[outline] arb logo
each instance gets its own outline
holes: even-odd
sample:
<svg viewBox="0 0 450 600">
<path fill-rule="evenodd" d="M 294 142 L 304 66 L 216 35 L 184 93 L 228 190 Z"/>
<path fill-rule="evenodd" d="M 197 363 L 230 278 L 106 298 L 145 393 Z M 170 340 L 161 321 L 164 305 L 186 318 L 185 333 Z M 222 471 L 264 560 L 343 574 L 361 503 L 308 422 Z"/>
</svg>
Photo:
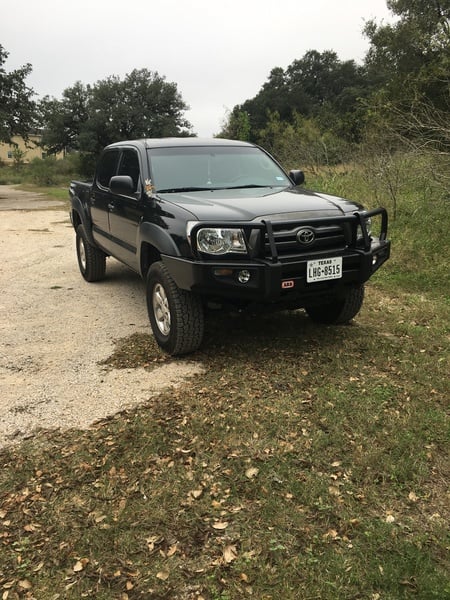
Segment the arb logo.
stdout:
<svg viewBox="0 0 450 600">
<path fill-rule="evenodd" d="M 293 280 L 285 280 L 287 281 L 282 281 L 281 285 L 282 289 L 289 289 L 294 287 L 294 285 L 295 285 Z"/>
</svg>

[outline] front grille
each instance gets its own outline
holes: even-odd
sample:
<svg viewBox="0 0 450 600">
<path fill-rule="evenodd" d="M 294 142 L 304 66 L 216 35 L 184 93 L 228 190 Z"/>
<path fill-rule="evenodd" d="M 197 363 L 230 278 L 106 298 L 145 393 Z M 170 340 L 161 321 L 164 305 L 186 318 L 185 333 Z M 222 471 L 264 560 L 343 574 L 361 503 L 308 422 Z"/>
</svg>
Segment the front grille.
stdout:
<svg viewBox="0 0 450 600">
<path fill-rule="evenodd" d="M 272 223 L 273 238 L 278 256 L 280 258 L 286 258 L 313 253 L 328 252 L 338 252 L 344 250 L 351 241 L 351 228 L 345 223 L 326 225 L 320 225 L 308 224 L 308 228 L 314 232 L 315 238 L 313 242 L 307 245 L 299 243 L 297 239 L 297 233 L 303 227 L 297 223 L 295 226 L 287 226 L 286 223 L 282 224 Z M 264 237 L 264 253 L 266 258 L 270 258 L 272 254 L 269 234 L 266 230 Z"/>
</svg>

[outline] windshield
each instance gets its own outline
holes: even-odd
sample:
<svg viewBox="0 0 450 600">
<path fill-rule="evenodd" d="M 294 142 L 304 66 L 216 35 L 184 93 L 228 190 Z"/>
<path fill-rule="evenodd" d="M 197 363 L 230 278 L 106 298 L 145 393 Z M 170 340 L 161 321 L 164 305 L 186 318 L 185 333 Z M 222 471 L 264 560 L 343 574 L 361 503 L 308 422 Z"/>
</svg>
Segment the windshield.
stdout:
<svg viewBox="0 0 450 600">
<path fill-rule="evenodd" d="M 183 147 L 150 149 L 149 153 L 153 184 L 157 192 L 172 192 L 253 187 L 286 187 L 292 184 L 285 174 L 275 162 L 259 148 L 251 147 L 225 146 L 205 146 L 203 147 Z"/>
</svg>

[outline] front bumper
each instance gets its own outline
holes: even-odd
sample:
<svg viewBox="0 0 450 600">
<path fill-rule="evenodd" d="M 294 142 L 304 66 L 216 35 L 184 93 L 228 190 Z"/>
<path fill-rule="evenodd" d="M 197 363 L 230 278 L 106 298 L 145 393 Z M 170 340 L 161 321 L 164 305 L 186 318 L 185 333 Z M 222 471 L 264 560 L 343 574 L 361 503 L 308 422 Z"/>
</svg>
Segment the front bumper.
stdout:
<svg viewBox="0 0 450 600">
<path fill-rule="evenodd" d="M 205 296 L 257 302 L 274 302 L 284 300 L 304 301 L 307 305 L 312 298 L 331 295 L 335 296 L 344 291 L 346 287 L 366 282 L 381 265 L 390 257 L 390 240 L 375 240 L 369 249 L 349 249 L 340 254 L 343 258 L 342 278 L 312 283 L 306 282 L 307 261 L 323 257 L 316 254 L 301 257 L 301 259 L 284 261 L 260 260 L 230 261 L 211 261 L 205 262 L 164 255 L 161 258 L 179 288 L 197 293 Z M 248 271 L 250 278 L 246 283 L 239 282 L 239 274 L 243 271 Z"/>
<path fill-rule="evenodd" d="M 214 259 L 210 256 L 202 256 L 196 246 L 196 230 L 218 224 L 198 223 L 191 231 L 194 255 L 192 259 L 165 255 L 161 257 L 178 287 L 205 296 L 252 302 L 268 302 L 292 301 L 299 305 L 307 306 L 314 299 L 334 298 L 350 286 L 364 284 L 390 256 L 390 242 L 387 238 L 387 213 L 385 209 L 379 208 L 368 212 L 358 212 L 344 216 L 306 219 L 300 221 L 272 222 L 228 223 L 222 226 L 243 228 L 247 240 L 251 240 L 256 229 L 258 235 L 250 253 L 242 260 L 235 256 L 231 259 Z M 280 240 L 280 229 L 287 228 L 290 232 L 309 224 L 316 232 L 338 228 L 341 237 L 337 247 L 316 246 L 307 251 L 296 251 L 297 245 L 291 246 L 287 253 Z M 308 261 L 342 257 L 342 274 L 340 278 L 311 283 L 307 281 L 307 271 Z M 381 217 L 379 237 L 372 238 L 369 234 L 366 225 L 368 217 Z M 247 272 L 245 278 L 240 277 L 243 271 Z"/>
</svg>

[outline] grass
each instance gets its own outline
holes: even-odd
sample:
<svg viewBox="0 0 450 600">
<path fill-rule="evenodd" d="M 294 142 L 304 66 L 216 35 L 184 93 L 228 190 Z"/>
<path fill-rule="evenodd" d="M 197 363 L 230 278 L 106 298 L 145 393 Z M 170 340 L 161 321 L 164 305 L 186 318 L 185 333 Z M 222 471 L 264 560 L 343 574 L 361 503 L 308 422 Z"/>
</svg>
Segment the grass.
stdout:
<svg viewBox="0 0 450 600">
<path fill-rule="evenodd" d="M 301 312 L 256 316 L 220 316 L 208 320 L 204 347 L 191 357 L 206 366 L 204 374 L 149 401 L 146 405 L 96 424 L 89 431 L 45 432 L 0 454 L 0 587 L 4 598 L 71 599 L 90 597 L 102 600 L 146 598 L 179 600 L 296 599 L 450 599 L 448 524 L 450 520 L 448 487 L 449 469 L 449 281 L 440 275 L 449 269 L 434 246 L 433 215 L 420 219 L 405 211 L 393 226 L 394 256 L 368 286 L 365 306 L 351 327 L 317 327 Z M 120 341 L 108 362 L 110 368 L 143 367 L 150 370 L 172 359 L 161 353 L 150 336 L 139 334 Z M 411 248 L 404 248 L 405 231 L 416 232 Z M 412 249 L 421 253 L 412 263 L 403 263 Z M 436 219 L 442 216 L 441 209 L 430 209 Z"/>
<path fill-rule="evenodd" d="M 65 201 L 69 204 L 69 198 L 68 185 L 64 186 L 38 186 L 30 184 L 26 184 L 24 185 L 20 185 L 20 188 L 26 191 L 30 191 L 41 194 L 52 199 Z"/>
</svg>

